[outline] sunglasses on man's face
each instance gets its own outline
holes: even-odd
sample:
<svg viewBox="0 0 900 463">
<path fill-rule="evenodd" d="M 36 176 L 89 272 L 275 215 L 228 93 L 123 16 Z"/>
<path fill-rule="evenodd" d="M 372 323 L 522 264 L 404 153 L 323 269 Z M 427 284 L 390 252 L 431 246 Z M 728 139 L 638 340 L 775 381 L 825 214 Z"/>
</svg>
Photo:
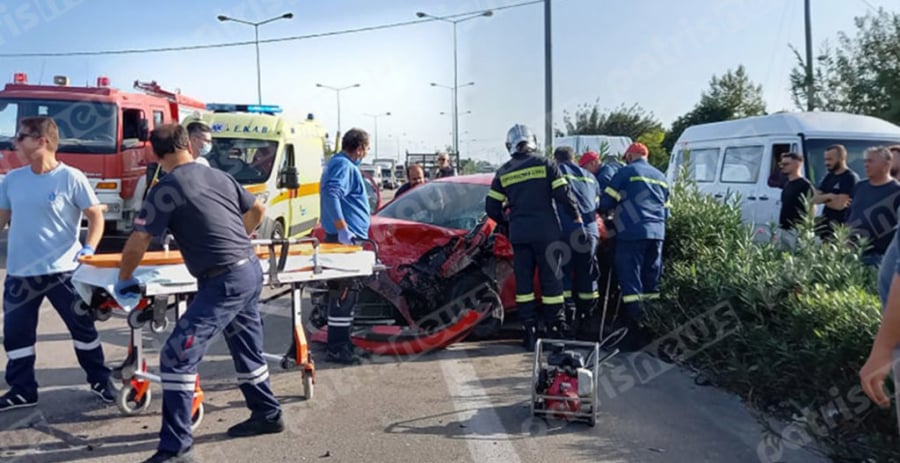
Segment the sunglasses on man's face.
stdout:
<svg viewBox="0 0 900 463">
<path fill-rule="evenodd" d="M 39 138 L 39 135 L 32 134 L 28 133 L 18 133 L 15 137 L 15 138 L 18 142 L 22 142 L 23 141 L 27 138 Z"/>
</svg>

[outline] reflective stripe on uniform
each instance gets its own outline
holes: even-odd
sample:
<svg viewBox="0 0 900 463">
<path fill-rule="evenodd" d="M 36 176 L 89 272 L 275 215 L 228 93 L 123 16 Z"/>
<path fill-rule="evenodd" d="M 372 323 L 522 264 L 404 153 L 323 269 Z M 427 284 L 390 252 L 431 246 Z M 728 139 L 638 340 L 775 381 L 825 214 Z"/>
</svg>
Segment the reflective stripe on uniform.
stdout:
<svg viewBox="0 0 900 463">
<path fill-rule="evenodd" d="M 643 295 L 644 300 L 655 300 L 660 298 L 660 294 L 658 293 L 648 293 Z"/>
<path fill-rule="evenodd" d="M 339 327 L 349 327 L 352 325 L 353 319 L 352 317 L 328 317 L 328 326 Z"/>
<path fill-rule="evenodd" d="M 615 199 L 615 200 L 619 201 L 621 200 L 621 196 L 618 191 L 617 191 L 611 187 L 606 187 L 604 191 L 607 194 Z"/>
<path fill-rule="evenodd" d="M 91 342 L 84 342 L 73 340 L 74 345 L 75 349 L 80 350 L 86 351 L 95 349 L 101 346 L 101 342 L 98 336 L 98 338 Z"/>
<path fill-rule="evenodd" d="M 594 182 L 593 178 L 588 177 L 578 176 L 571 174 L 566 174 L 562 176 L 564 177 L 573 180 L 577 181 L 581 181 L 589 184 L 593 184 Z"/>
<path fill-rule="evenodd" d="M 594 299 L 599 298 L 599 293 L 600 292 L 596 291 L 592 293 L 578 293 L 577 296 L 579 299 L 586 300 L 590 300 Z"/>
<path fill-rule="evenodd" d="M 623 296 L 622 300 L 626 303 L 633 302 L 643 301 L 648 300 L 655 300 L 660 298 L 659 293 L 647 293 L 645 294 L 636 294 Z"/>
<path fill-rule="evenodd" d="M 563 297 L 566 298 L 571 298 L 572 296 L 572 291 L 567 290 L 563 292 Z"/>
<path fill-rule="evenodd" d="M 547 304 L 560 304 L 564 303 L 564 297 L 561 295 L 557 296 L 542 296 L 541 301 L 542 299 L 542 303 Z"/>
<path fill-rule="evenodd" d="M 560 177 L 552 182 L 552 187 L 553 189 L 564 186 L 568 184 L 567 180 L 563 177 Z"/>
<path fill-rule="evenodd" d="M 531 302 L 535 300 L 535 296 L 534 293 L 530 293 L 526 294 L 517 294 L 514 300 L 518 303 Z"/>
<path fill-rule="evenodd" d="M 160 378 L 162 382 L 184 383 L 188 383 L 193 384 L 196 380 L 197 374 L 188 374 L 168 373 L 164 372 L 160 374 Z"/>
<path fill-rule="evenodd" d="M 527 168 L 513 171 L 500 176 L 501 185 L 505 188 L 511 185 L 522 182 L 535 179 L 547 178 L 546 166 L 537 166 L 535 167 Z"/>
<path fill-rule="evenodd" d="M 162 388 L 164 391 L 187 392 L 195 392 L 195 387 L 194 383 L 165 382 L 165 380 L 162 384 Z"/>
<path fill-rule="evenodd" d="M 269 372 L 268 367 L 265 363 L 262 366 L 251 372 L 247 373 L 237 373 L 238 384 L 251 384 L 255 385 L 259 383 L 264 381 L 269 378 Z"/>
<path fill-rule="evenodd" d="M 506 200 L 507 199 L 506 195 L 503 194 L 492 189 L 488 191 L 488 197 L 495 199 L 502 202 Z"/>
<path fill-rule="evenodd" d="M 35 356 L 35 350 L 34 345 L 8 351 L 7 354 L 8 359 L 13 360 L 24 358 L 31 356 Z"/>
<path fill-rule="evenodd" d="M 630 181 L 634 182 L 638 182 L 638 181 L 652 184 L 656 184 L 668 189 L 668 185 L 666 182 L 654 179 L 648 177 L 638 176 L 630 176 Z"/>
</svg>

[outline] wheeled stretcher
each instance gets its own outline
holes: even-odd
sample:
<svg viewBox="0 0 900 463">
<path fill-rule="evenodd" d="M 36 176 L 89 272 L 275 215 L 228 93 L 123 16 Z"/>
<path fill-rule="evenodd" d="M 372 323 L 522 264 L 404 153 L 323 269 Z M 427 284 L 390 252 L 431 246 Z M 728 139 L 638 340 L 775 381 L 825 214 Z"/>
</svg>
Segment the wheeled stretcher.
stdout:
<svg viewBox="0 0 900 463">
<path fill-rule="evenodd" d="M 113 287 L 118 279 L 121 254 L 100 254 L 80 258 L 81 264 L 73 274 L 72 282 L 82 301 L 82 308 L 102 322 L 118 312 L 125 316 L 131 331 L 128 353 L 121 366 L 114 370 L 114 376 L 123 382 L 116 401 L 123 414 L 132 415 L 145 411 L 150 405 L 150 382 L 160 382 L 160 376 L 148 372 L 147 363 L 142 344 L 142 331 L 147 322 L 154 333 L 164 332 L 168 324 L 167 311 L 174 308 L 177 321 L 187 308 L 189 297 L 197 291 L 197 283 L 184 264 L 180 251 L 165 251 L 147 252 L 133 276 L 140 281 L 140 295 L 116 297 Z M 384 269 L 377 259 L 377 247 L 370 241 L 373 251 L 357 246 L 320 243 L 315 237 L 302 239 L 252 240 L 264 275 L 263 285 L 283 290 L 261 301 L 265 303 L 289 293 L 291 297 L 292 342 L 284 355 L 262 354 L 267 360 L 279 362 L 283 369 L 300 368 L 302 372 L 304 395 L 308 401 L 314 396 L 315 366 L 310 354 L 302 319 L 301 300 L 304 285 L 328 280 L 366 278 Z M 203 419 L 203 395 L 198 376 L 193 403 L 192 428 L 196 428 Z"/>
</svg>

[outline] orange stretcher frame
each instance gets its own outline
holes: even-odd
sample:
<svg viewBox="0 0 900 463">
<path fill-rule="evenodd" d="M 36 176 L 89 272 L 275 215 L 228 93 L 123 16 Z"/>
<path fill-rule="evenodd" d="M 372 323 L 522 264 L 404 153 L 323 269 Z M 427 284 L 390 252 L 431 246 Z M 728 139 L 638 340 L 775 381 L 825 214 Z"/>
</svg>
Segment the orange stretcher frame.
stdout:
<svg viewBox="0 0 900 463">
<path fill-rule="evenodd" d="M 168 251 L 150 251 L 145 253 L 139 265 L 145 266 L 168 265 L 179 265 L 184 263 L 182 255 L 177 249 Z M 99 268 L 119 268 L 121 264 L 122 253 L 109 253 L 107 254 L 96 254 L 79 258 L 79 262 Z M 333 243 L 320 243 L 317 250 L 321 254 L 347 254 L 362 251 L 364 247 L 358 246 Z M 314 251 L 312 244 L 300 243 L 291 246 L 288 254 L 293 256 L 302 255 L 313 255 Z M 261 259 L 268 259 L 271 255 L 267 246 L 256 250 L 257 257 Z"/>
</svg>

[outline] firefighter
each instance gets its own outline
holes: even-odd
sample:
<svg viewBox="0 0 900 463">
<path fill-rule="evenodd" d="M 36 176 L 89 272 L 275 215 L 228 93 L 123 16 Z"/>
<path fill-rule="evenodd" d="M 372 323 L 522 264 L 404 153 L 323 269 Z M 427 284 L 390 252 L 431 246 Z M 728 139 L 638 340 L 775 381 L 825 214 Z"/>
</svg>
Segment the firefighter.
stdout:
<svg viewBox="0 0 900 463">
<path fill-rule="evenodd" d="M 160 236 L 169 228 L 178 242 L 188 271 L 197 279 L 198 292 L 160 351 L 160 376 L 163 390 L 162 421 L 157 452 L 144 462 L 151 463 L 191 461 L 193 438 L 191 427 L 192 405 L 197 377 L 197 368 L 213 339 L 221 332 L 232 356 L 240 389 L 251 412 L 250 418 L 229 428 L 227 434 L 233 437 L 245 437 L 285 431 L 281 408 L 271 389 L 267 363 L 262 354 L 264 333 L 257 303 L 262 290 L 263 274 L 248 235 L 262 222 L 265 206 L 227 173 L 197 164 L 189 151 L 188 131 L 177 123 L 158 126 L 150 135 L 151 146 L 167 174 L 149 194 L 134 222 L 135 229 L 124 246 L 118 280 L 113 289 L 120 300 L 128 300 L 142 283 L 133 276 L 153 236 Z"/>
<path fill-rule="evenodd" d="M 566 331 L 563 308 L 564 300 L 561 279 L 561 264 L 552 245 L 560 237 L 561 229 L 554 208 L 553 200 L 566 211 L 575 223 L 582 223 L 576 199 L 555 163 L 534 154 L 538 149 L 536 135 L 527 127 L 518 123 L 508 131 L 506 146 L 512 158 L 497 171 L 486 199 L 485 208 L 487 215 L 503 226 L 508 222 L 509 238 L 513 247 L 516 284 L 516 301 L 524 326 L 523 343 L 527 349 L 533 350 L 538 335 L 537 328 L 536 299 L 534 291 L 535 267 L 539 268 L 543 313 L 550 336 L 557 338 Z M 504 202 L 509 206 L 508 221 L 504 214 Z"/>
<path fill-rule="evenodd" d="M 566 313 L 570 331 L 568 335 L 573 338 L 577 331 L 584 331 L 599 298 L 597 266 L 595 255 L 599 239 L 599 231 L 596 221 L 596 213 L 599 204 L 600 192 L 596 179 L 591 172 L 574 163 L 574 150 L 570 147 L 565 146 L 556 149 L 554 153 L 560 172 L 567 181 L 577 201 L 583 224 L 578 226 L 562 207 L 556 208 L 562 231 L 562 240 L 566 250 L 563 258 L 563 286 L 566 303 Z"/>
<path fill-rule="evenodd" d="M 664 174 L 647 162 L 649 152 L 645 145 L 634 142 L 625 152 L 626 166 L 620 168 L 603 192 L 600 203 L 600 213 L 615 210 L 610 232 L 616 239 L 614 262 L 619 281 L 624 309 L 624 320 L 619 319 L 619 326 L 628 327 L 628 334 L 623 341 L 622 350 L 637 350 L 646 343 L 646 333 L 643 327 L 644 311 L 642 301 L 658 299 L 662 262 L 661 256 L 669 205 L 669 189 Z"/>
</svg>

